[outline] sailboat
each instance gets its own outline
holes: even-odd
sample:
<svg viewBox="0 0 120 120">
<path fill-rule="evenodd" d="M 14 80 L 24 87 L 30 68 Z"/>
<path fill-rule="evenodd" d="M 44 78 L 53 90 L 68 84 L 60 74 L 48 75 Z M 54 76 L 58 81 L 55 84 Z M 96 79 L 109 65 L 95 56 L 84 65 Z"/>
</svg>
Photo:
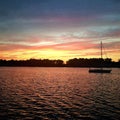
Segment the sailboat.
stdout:
<svg viewBox="0 0 120 120">
<path fill-rule="evenodd" d="M 110 69 L 105 69 L 102 67 L 99 68 L 89 69 L 89 73 L 111 73 L 112 70 Z M 101 59 L 103 59 L 103 58 L 102 55 L 103 57 L 102 48 L 102 40 L 101 42 Z"/>
</svg>

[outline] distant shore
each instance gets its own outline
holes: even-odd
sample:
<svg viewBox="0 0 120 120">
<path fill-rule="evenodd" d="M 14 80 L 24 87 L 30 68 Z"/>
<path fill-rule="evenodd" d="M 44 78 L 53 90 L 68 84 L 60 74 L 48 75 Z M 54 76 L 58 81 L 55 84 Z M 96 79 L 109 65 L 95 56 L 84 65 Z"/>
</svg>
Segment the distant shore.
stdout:
<svg viewBox="0 0 120 120">
<path fill-rule="evenodd" d="M 88 58 L 90 59 L 84 58 L 72 58 L 74 59 L 69 59 L 65 64 L 64 61 L 59 59 L 57 60 L 41 59 L 37 59 L 21 60 L 4 60 L 0 59 L 0 66 L 6 66 L 13 67 L 11 66 L 25 67 L 23 66 L 32 67 L 109 67 L 107 68 L 112 67 L 116 67 L 120 68 L 120 60 L 117 62 L 111 60 L 113 59 L 107 58 L 108 59 L 94 58 Z"/>
</svg>

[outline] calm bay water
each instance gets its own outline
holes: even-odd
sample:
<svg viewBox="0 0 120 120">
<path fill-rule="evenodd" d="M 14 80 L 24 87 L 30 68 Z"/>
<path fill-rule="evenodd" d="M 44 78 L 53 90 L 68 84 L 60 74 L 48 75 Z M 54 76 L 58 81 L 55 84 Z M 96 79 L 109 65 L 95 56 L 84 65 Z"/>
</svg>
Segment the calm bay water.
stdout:
<svg viewBox="0 0 120 120">
<path fill-rule="evenodd" d="M 113 69 L 112 74 L 98 74 L 88 73 L 88 68 L 57 68 L 25 67 L 0 67 L 0 120 L 34 120 L 32 119 L 39 120 L 120 120 L 120 69 Z"/>
</svg>

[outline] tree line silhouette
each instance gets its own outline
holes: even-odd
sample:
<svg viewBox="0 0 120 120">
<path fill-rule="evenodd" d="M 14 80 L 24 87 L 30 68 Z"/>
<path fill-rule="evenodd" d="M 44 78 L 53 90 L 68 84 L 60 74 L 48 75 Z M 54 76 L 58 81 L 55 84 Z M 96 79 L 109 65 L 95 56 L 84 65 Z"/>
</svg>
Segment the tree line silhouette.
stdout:
<svg viewBox="0 0 120 120">
<path fill-rule="evenodd" d="M 65 64 L 64 61 L 59 59 L 57 60 L 41 59 L 37 59 L 21 60 L 4 60 L 0 59 L 0 66 L 22 66 L 20 67 L 24 66 L 37 67 L 120 67 L 120 60 L 117 62 L 111 60 L 113 59 L 109 58 L 104 59 L 98 58 L 88 58 L 90 59 L 84 58 L 72 58 L 74 59 L 69 59 Z"/>
<path fill-rule="evenodd" d="M 40 59 L 31 59 L 27 60 L 0 60 L 0 66 L 29 66 L 33 67 L 31 66 L 36 67 L 62 67 L 64 65 L 62 60 L 56 60 L 42 59 L 44 60 Z"/>
</svg>

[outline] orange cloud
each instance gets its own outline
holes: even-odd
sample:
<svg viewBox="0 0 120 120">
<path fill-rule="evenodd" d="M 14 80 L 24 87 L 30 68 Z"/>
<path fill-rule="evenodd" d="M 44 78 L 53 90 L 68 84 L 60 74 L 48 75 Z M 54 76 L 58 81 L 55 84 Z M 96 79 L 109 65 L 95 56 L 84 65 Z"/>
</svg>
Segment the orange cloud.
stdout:
<svg viewBox="0 0 120 120">
<path fill-rule="evenodd" d="M 21 59 L 38 58 L 61 59 L 65 60 L 76 57 L 78 58 L 81 57 L 87 58 L 92 57 L 100 57 L 100 49 L 99 44 L 90 42 L 91 41 L 86 42 L 82 41 L 77 41 L 75 42 L 71 42 L 55 44 L 51 45 L 47 44 L 37 45 L 29 45 L 11 44 L 0 44 L 0 49 L 1 55 L 0 57 L 6 59 Z M 120 50 L 119 48 L 120 42 L 108 42 L 110 43 L 105 43 L 106 51 L 107 49 L 110 53 L 109 52 L 110 57 L 111 57 L 116 60 L 120 54 Z"/>
</svg>

